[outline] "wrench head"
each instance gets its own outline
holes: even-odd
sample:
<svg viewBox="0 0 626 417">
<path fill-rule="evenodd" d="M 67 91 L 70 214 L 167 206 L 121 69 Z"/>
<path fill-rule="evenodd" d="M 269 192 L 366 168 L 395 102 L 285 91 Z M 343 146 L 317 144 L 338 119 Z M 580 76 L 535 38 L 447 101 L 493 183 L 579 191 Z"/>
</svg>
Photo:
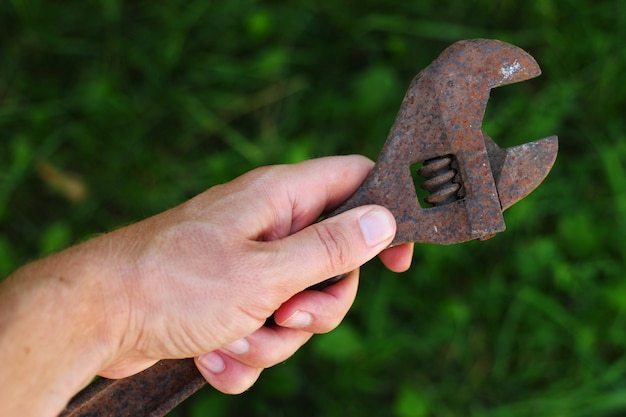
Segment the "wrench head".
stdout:
<svg viewBox="0 0 626 417">
<path fill-rule="evenodd" d="M 477 239 L 486 239 L 505 229 L 502 211 L 529 193 L 545 178 L 556 158 L 556 137 L 551 139 L 502 150 L 482 132 L 482 122 L 491 88 L 526 80 L 540 75 L 541 71 L 537 63 L 528 53 L 517 47 L 497 40 L 475 39 L 455 43 L 444 51 L 436 60 L 416 76 L 409 87 L 388 137 L 374 168 L 358 191 L 332 214 L 365 204 L 377 204 L 385 206 L 394 214 L 397 224 L 397 233 L 392 245 L 411 242 L 450 244 Z M 423 162 L 430 165 L 433 160 L 440 169 L 426 168 L 429 176 L 428 185 L 438 195 L 431 200 L 436 202 L 432 207 L 418 198 L 410 167 Z"/>
</svg>

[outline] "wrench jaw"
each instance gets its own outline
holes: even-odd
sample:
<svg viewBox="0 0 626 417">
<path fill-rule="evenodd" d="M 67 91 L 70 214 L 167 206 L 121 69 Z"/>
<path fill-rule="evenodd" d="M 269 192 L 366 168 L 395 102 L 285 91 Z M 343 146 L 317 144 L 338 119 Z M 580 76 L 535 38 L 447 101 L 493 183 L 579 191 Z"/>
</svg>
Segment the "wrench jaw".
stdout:
<svg viewBox="0 0 626 417">
<path fill-rule="evenodd" d="M 485 240 L 506 229 L 502 211 L 528 194 L 545 178 L 556 158 L 556 136 L 505 150 L 499 148 L 482 130 L 482 122 L 491 89 L 536 77 L 542 72 L 535 60 L 520 48 L 496 40 L 476 39 L 456 43 L 449 47 L 430 65 L 419 73 L 411 83 L 385 144 L 373 169 L 357 192 L 331 215 L 365 204 L 378 204 L 387 207 L 396 217 L 397 231 L 392 246 L 408 242 L 451 244 L 477 239 Z M 451 159 L 450 169 L 456 169 L 454 182 L 461 184 L 461 190 L 443 204 L 430 207 L 427 203 L 419 200 L 411 172 L 411 165 L 441 157 Z"/>
<path fill-rule="evenodd" d="M 557 136 L 552 136 L 540 140 L 505 149 L 505 159 L 500 172 L 494 173 L 501 205 L 503 211 L 528 195 L 545 179 L 556 160 L 558 149 L 558 141 Z"/>
<path fill-rule="evenodd" d="M 473 39 L 456 42 L 441 53 L 436 61 L 448 67 L 444 77 L 461 78 L 466 77 L 469 83 L 477 85 L 481 89 L 486 88 L 490 89 L 531 79 L 541 75 L 541 70 L 535 59 L 521 48 L 504 42 L 488 39 Z M 472 73 L 467 71 L 468 67 L 479 70 Z"/>
</svg>

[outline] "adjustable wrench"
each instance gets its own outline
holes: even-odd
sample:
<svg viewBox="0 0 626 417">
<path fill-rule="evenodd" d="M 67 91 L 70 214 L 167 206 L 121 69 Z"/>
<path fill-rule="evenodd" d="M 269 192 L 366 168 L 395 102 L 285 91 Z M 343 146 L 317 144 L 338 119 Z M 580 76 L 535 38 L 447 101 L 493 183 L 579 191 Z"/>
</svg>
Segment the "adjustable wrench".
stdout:
<svg viewBox="0 0 626 417">
<path fill-rule="evenodd" d="M 397 232 L 392 245 L 410 242 L 450 244 L 477 239 L 484 240 L 505 229 L 502 212 L 534 190 L 548 174 L 556 159 L 558 144 L 556 136 L 501 150 L 482 129 L 482 121 L 491 88 L 526 80 L 540 75 L 540 68 L 532 57 L 520 48 L 497 40 L 475 39 L 455 43 L 444 51 L 435 61 L 416 76 L 410 85 L 388 138 L 372 171 L 358 190 L 330 216 L 363 204 L 378 204 L 387 207 L 396 218 Z M 206 383 L 191 359 L 161 361 L 142 373 L 120 380 L 99 379 L 76 396 L 61 415 L 65 417 L 108 416 L 163 416 Z M 420 166 L 418 175 L 426 178 L 420 186 L 429 192 L 427 196 L 419 199 L 411 167 Z M 321 284 L 328 285 L 341 277 L 335 277 Z"/>
<path fill-rule="evenodd" d="M 536 77 L 542 72 L 535 60 L 520 48 L 495 40 L 478 39 L 457 42 L 445 50 L 435 61 L 416 76 L 409 87 L 389 136 L 373 169 L 361 187 L 334 214 L 365 204 L 377 204 L 385 206 L 395 215 L 398 229 L 392 245 L 409 242 L 451 244 L 477 239 L 486 239 L 505 229 L 502 212 L 534 190 L 548 174 L 556 158 L 558 143 L 556 136 L 506 149 L 500 149 L 482 129 L 482 122 L 491 89 Z M 418 200 L 410 167 L 423 161 L 419 174 L 428 178 L 421 186 L 431 193 L 422 203 Z"/>
</svg>

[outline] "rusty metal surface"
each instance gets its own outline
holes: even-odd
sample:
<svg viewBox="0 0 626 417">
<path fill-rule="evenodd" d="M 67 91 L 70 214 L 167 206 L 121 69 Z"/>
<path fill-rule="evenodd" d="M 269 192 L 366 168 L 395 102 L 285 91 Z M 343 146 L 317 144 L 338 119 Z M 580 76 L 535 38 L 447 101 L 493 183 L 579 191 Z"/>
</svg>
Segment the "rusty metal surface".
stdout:
<svg viewBox="0 0 626 417">
<path fill-rule="evenodd" d="M 354 207 L 366 204 L 378 204 L 386 207 L 396 216 L 397 233 L 392 245 L 408 242 L 451 244 L 476 239 L 486 239 L 506 229 L 502 212 L 535 189 L 549 172 L 556 158 L 558 144 L 555 136 L 503 150 L 482 131 L 482 121 L 491 89 L 538 76 L 541 72 L 535 60 L 520 48 L 496 40 L 476 39 L 455 43 L 444 51 L 435 61 L 416 76 L 409 87 L 396 119 L 374 168 L 358 191 L 330 215 L 335 215 Z M 164 360 L 140 374 L 118 381 L 100 380 L 76 396 L 61 415 L 65 417 L 110 416 L 162 416 L 205 384 L 193 360 Z M 431 194 L 419 201 L 410 167 L 423 162 L 419 174 L 428 178 L 422 186 Z M 335 277 L 314 287 L 322 288 L 342 277 Z"/>
<path fill-rule="evenodd" d="M 193 359 L 162 360 L 150 368 L 136 375 L 121 380 L 99 379 L 78 394 L 60 415 L 62 417 L 131 417 L 147 416 L 156 417 L 163 416 L 207 383 L 195 366 Z"/>
<path fill-rule="evenodd" d="M 541 75 L 540 67 L 529 54 L 518 47 L 497 40 L 476 39 L 455 43 L 444 51 L 435 61 L 416 76 L 409 87 L 398 114 L 375 166 L 361 187 L 333 215 L 363 204 L 377 204 L 387 207 L 395 216 L 398 228 L 393 245 L 409 242 L 451 244 L 477 239 L 486 239 L 505 229 L 502 211 L 528 194 L 546 177 L 556 159 L 557 139 L 553 137 L 508 149 L 501 149 L 482 131 L 482 122 L 491 88 L 526 80 Z M 426 201 L 419 201 L 410 168 L 419 162 L 436 160 L 442 157 L 452 159 L 456 178 L 443 186 L 459 188 L 463 194 L 454 196 L 444 189 L 445 200 L 431 207 Z"/>
</svg>

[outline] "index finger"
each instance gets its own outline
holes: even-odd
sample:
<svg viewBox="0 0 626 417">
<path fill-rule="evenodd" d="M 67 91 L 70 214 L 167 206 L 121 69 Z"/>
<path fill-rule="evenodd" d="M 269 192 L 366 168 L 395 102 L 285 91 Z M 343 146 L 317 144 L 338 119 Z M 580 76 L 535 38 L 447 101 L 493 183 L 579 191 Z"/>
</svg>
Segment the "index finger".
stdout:
<svg viewBox="0 0 626 417">
<path fill-rule="evenodd" d="M 304 161 L 296 164 L 265 167 L 254 170 L 230 182 L 226 189 L 232 201 L 237 201 L 237 206 L 231 203 L 230 210 L 224 210 L 225 220 L 231 225 L 238 225 L 248 239 L 268 241 L 279 239 L 290 235 L 315 222 L 325 212 L 332 210 L 352 195 L 363 182 L 373 166 L 373 161 L 359 155 L 333 156 Z M 245 217 L 238 216 L 235 207 L 245 207 L 249 215 Z"/>
<path fill-rule="evenodd" d="M 323 212 L 327 212 L 335 208 L 351 196 L 363 182 L 371 170 L 374 164 L 371 160 L 359 155 L 326 157 L 307 161 L 293 166 L 294 171 L 291 175 L 294 181 L 289 183 L 288 195 L 291 200 L 293 215 L 291 233 L 298 231 L 314 222 Z"/>
</svg>

